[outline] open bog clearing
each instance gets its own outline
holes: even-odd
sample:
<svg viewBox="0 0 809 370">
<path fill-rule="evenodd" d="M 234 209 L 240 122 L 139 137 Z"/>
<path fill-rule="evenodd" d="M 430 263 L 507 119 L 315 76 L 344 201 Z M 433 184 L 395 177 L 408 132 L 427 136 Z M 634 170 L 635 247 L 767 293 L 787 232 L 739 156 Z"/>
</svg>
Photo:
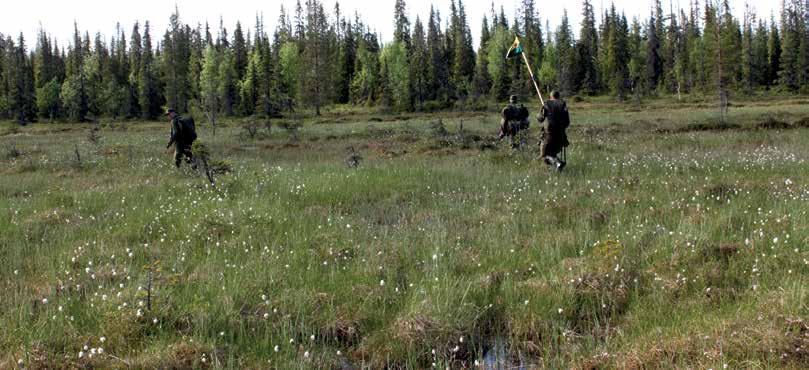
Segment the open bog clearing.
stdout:
<svg viewBox="0 0 809 370">
<path fill-rule="evenodd" d="M 753 102 L 732 108 L 727 122 L 719 123 L 712 104 L 656 104 L 637 112 L 613 104 L 573 103 L 567 169 L 560 175 L 545 168 L 538 156 L 536 121 L 522 150 L 494 141 L 498 116 L 486 113 L 395 116 L 326 116 L 305 121 L 298 130 L 291 122 L 256 123 L 248 129 L 236 122 L 213 133 L 200 117 L 196 123 L 215 167 L 215 186 L 185 165 L 178 171 L 165 148 L 168 123 L 101 124 L 92 135 L 89 125 L 0 126 L 0 368 L 447 368 L 499 366 L 548 367 L 807 368 L 809 359 L 809 107 L 804 100 Z"/>
</svg>

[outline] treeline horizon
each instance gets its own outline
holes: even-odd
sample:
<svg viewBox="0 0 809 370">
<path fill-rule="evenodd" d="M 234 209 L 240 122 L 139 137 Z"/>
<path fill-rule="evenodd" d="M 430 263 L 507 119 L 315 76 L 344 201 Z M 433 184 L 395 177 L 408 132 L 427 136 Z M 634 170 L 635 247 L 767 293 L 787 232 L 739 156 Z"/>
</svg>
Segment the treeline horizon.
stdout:
<svg viewBox="0 0 809 370">
<path fill-rule="evenodd" d="M 577 38 L 564 11 L 559 26 L 553 30 L 543 21 L 534 0 L 522 0 L 513 19 L 507 18 L 503 7 L 494 8 L 480 20 L 480 45 L 475 49 L 463 0 L 451 0 L 449 15 L 444 16 L 432 7 L 428 19 L 408 19 L 405 0 L 395 1 L 393 41 L 384 44 L 358 14 L 344 16 L 337 2 L 328 12 L 321 0 L 306 0 L 290 12 L 282 6 L 277 27 L 269 32 L 259 16 L 247 31 L 238 21 L 232 35 L 220 24 L 215 37 L 209 24 L 193 26 L 183 23 L 178 9 L 171 15 L 169 27 L 158 42 L 153 36 L 148 22 L 134 24 L 129 34 L 119 26 L 108 44 L 99 32 L 92 38 L 75 25 L 71 44 L 60 47 L 43 27 L 39 32 L 34 50 L 29 51 L 22 33 L 16 38 L 0 34 L 0 119 L 15 120 L 21 124 L 38 121 L 86 121 L 106 117 L 117 119 L 157 119 L 166 107 L 205 116 L 213 123 L 220 117 L 277 117 L 303 111 L 319 115 L 323 107 L 339 104 L 379 107 L 393 111 L 432 111 L 444 109 L 479 109 L 494 100 L 503 101 L 510 95 L 535 95 L 528 72 L 522 61 L 504 59 L 515 37 L 519 36 L 538 82 L 544 91 L 559 90 L 564 95 L 611 95 L 620 101 L 663 94 L 715 94 L 725 100 L 731 92 L 742 94 L 771 89 L 795 93 L 809 92 L 809 0 L 782 0 L 781 17 L 759 18 L 748 6 L 741 20 L 731 14 L 730 0 L 692 2 L 686 7 L 664 11 L 660 0 L 654 2 L 648 18 L 630 20 L 613 5 L 602 14 L 596 14 L 591 0 L 585 0 Z"/>
</svg>

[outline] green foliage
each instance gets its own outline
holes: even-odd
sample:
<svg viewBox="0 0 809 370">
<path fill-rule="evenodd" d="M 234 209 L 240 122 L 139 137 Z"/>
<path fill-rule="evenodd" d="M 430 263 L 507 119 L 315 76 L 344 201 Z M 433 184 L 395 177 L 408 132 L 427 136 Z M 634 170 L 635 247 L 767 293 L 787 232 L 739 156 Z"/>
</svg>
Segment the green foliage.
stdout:
<svg viewBox="0 0 809 370">
<path fill-rule="evenodd" d="M 405 43 L 395 42 L 384 47 L 380 56 L 382 62 L 387 68 L 387 79 L 391 95 L 391 104 L 395 109 L 404 111 L 412 109 L 410 75 L 409 65 Z"/>
<path fill-rule="evenodd" d="M 52 79 L 48 83 L 37 89 L 36 99 L 39 115 L 41 117 L 47 117 L 51 122 L 58 117 L 60 110 L 60 99 L 61 87 L 59 83 L 56 79 Z"/>
<path fill-rule="evenodd" d="M 293 20 L 284 8 L 275 31 L 269 35 L 260 16 L 251 30 L 238 21 L 232 35 L 223 26 L 215 39 L 208 25 L 185 25 L 176 9 L 171 16 L 160 43 L 153 43 L 148 24 L 134 23 L 128 42 L 120 25 L 110 37 L 80 31 L 76 24 L 71 42 L 63 48 L 42 28 L 36 36 L 36 48 L 29 53 L 24 39 L 0 35 L 0 117 L 25 122 L 58 117 L 77 122 L 101 117 L 157 119 L 167 105 L 183 112 L 204 99 L 201 84 L 207 46 L 214 47 L 221 62 L 217 64 L 218 113 L 230 116 L 278 116 L 290 112 L 319 114 L 322 108 L 335 104 L 390 105 L 397 111 L 424 110 L 427 105 L 433 108 L 470 106 L 464 101 L 471 96 L 476 107 L 515 94 L 528 94 L 533 88 L 521 59 L 507 63 L 502 58 L 515 35 L 521 36 L 527 58 L 544 90 L 559 89 L 565 96 L 609 94 L 623 100 L 630 91 L 639 99 L 643 94 L 719 94 L 726 97 L 735 90 L 752 95 L 761 90 L 779 88 L 794 92 L 809 89 L 809 52 L 807 6 L 803 0 L 785 0 L 780 14 L 767 22 L 757 19 L 751 8 L 745 8 L 744 17 L 733 17 L 730 1 L 690 2 L 686 8 L 663 10 L 665 3 L 654 1 L 650 16 L 630 20 L 615 6 L 597 15 L 593 1 L 584 1 L 576 38 L 566 13 L 545 15 L 534 0 L 520 0 L 511 23 L 502 6 L 483 17 L 478 50 L 474 49 L 465 2 L 452 0 L 444 17 L 433 7 L 424 23 L 417 17 L 411 27 L 406 1 L 396 1 L 393 7 L 394 38 L 383 50 L 373 25 L 366 25 L 359 14 L 346 18 L 337 3 L 332 14 L 327 14 L 321 0 L 297 3 Z M 543 38 L 542 22 L 559 18 L 557 29 Z M 53 102 L 54 79 L 60 88 L 59 105 Z M 394 43 L 403 45 L 404 50 L 390 51 Z"/>
<path fill-rule="evenodd" d="M 108 81 L 106 90 L 103 93 L 104 108 L 103 112 L 115 119 L 125 117 L 131 112 L 130 101 L 130 90 L 125 86 L 120 85 L 115 81 Z"/>
<path fill-rule="evenodd" d="M 280 55 L 280 73 L 281 83 L 284 88 L 287 95 L 291 97 L 296 97 L 299 86 L 299 70 L 301 62 L 300 56 L 300 52 L 296 43 L 292 42 L 287 42 L 282 45 L 279 53 Z"/>
<path fill-rule="evenodd" d="M 355 74 L 351 84 L 351 101 L 355 104 L 373 104 L 377 98 L 377 92 L 379 84 L 379 76 L 380 66 L 377 45 L 369 45 L 368 41 L 363 41 L 358 45 Z"/>
<path fill-rule="evenodd" d="M 511 76 L 510 67 L 511 65 L 509 61 L 505 60 L 506 53 L 514 41 L 514 37 L 508 29 L 497 25 L 488 46 L 488 72 L 492 80 L 492 96 L 498 100 L 502 100 L 510 96 Z"/>
<path fill-rule="evenodd" d="M 86 113 L 86 96 L 83 95 L 83 90 L 80 76 L 71 76 L 62 84 L 60 94 L 61 100 L 61 104 L 66 110 L 67 117 L 72 120 L 77 121 L 83 120 Z"/>
<path fill-rule="evenodd" d="M 215 126 L 217 114 L 219 112 L 221 99 L 219 91 L 220 82 L 219 81 L 219 72 L 220 58 L 219 54 L 213 46 L 209 45 L 205 50 L 200 77 L 200 95 L 201 105 L 205 112 L 210 123 Z"/>
</svg>

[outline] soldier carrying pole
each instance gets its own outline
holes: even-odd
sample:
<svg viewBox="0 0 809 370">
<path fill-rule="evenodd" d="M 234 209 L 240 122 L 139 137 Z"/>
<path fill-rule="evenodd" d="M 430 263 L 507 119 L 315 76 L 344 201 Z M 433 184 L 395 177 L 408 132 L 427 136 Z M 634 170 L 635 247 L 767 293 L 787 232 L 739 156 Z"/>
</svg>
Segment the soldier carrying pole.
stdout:
<svg viewBox="0 0 809 370">
<path fill-rule="evenodd" d="M 516 37 L 514 42 L 508 51 L 506 57 L 508 59 L 512 59 L 521 55 L 528 69 L 534 87 L 542 105 L 541 111 L 537 118 L 540 124 L 544 124 L 541 133 L 541 155 L 545 163 L 561 172 L 566 165 L 566 147 L 570 145 L 567 139 L 566 130 L 570 123 L 568 108 L 565 102 L 560 99 L 560 94 L 556 91 L 552 92 L 550 101 L 546 102 L 543 98 L 539 87 L 534 76 L 532 69 L 522 47 L 519 37 Z M 559 153 L 563 153 L 563 160 L 558 157 Z"/>
</svg>

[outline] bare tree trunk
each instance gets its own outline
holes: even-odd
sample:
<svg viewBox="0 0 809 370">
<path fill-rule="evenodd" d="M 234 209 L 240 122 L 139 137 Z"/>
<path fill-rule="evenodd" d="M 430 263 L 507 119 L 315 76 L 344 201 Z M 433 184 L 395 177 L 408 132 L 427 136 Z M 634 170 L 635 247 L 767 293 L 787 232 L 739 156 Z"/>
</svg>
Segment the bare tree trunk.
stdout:
<svg viewBox="0 0 809 370">
<path fill-rule="evenodd" d="M 212 129 L 212 135 L 215 136 L 216 132 L 216 114 L 214 110 L 210 110 L 207 114 L 207 117 L 211 125 Z"/>
</svg>

